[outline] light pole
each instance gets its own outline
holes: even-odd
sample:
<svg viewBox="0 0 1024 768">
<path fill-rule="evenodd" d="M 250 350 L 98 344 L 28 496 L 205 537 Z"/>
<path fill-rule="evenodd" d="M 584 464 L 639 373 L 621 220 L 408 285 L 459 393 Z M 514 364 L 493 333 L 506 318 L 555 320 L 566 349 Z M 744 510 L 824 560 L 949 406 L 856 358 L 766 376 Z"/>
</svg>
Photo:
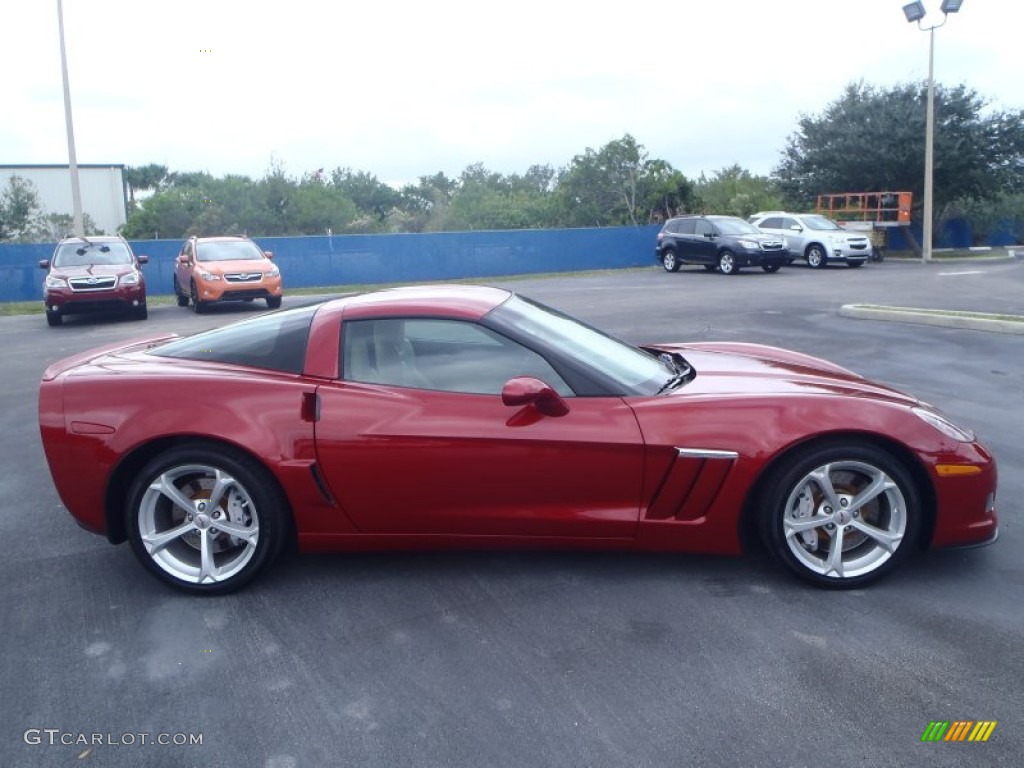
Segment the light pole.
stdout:
<svg viewBox="0 0 1024 768">
<path fill-rule="evenodd" d="M 73 224 L 74 234 L 78 237 L 84 237 L 84 224 L 73 130 L 69 83 L 65 46 L 62 4 L 62 0 L 57 0 L 58 19 L 63 85 L 67 137 L 69 154 L 69 167 L 72 195 L 73 217 Z"/>
<path fill-rule="evenodd" d="M 920 30 L 929 32 L 929 55 L 926 124 L 923 242 L 922 247 L 922 260 L 929 263 L 932 259 L 933 219 L 933 178 L 934 156 L 934 31 L 945 24 L 948 19 L 948 14 L 958 12 L 964 0 L 943 0 L 940 9 L 944 15 L 940 23 L 927 27 L 920 24 L 926 12 L 922 2 L 917 0 L 902 7 L 907 22 L 916 22 Z"/>
</svg>

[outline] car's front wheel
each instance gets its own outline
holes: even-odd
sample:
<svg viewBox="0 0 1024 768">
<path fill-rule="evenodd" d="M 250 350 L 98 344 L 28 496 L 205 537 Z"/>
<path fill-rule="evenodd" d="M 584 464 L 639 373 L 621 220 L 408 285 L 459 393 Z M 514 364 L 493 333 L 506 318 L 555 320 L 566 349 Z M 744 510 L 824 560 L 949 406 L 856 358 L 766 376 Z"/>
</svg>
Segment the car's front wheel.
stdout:
<svg viewBox="0 0 1024 768">
<path fill-rule="evenodd" d="M 281 307 L 282 301 L 282 297 L 279 296 L 275 297 L 271 296 L 266 298 L 266 304 L 269 309 L 277 309 Z"/>
<path fill-rule="evenodd" d="M 812 245 L 807 249 L 806 258 L 809 266 L 816 269 L 825 267 L 827 261 L 827 257 L 823 248 L 818 245 Z"/>
<path fill-rule="evenodd" d="M 736 262 L 734 254 L 729 251 L 724 251 L 719 255 L 718 262 L 718 268 L 722 273 L 727 275 L 736 274 L 739 272 L 739 268 Z"/>
<path fill-rule="evenodd" d="M 132 309 L 132 317 L 136 320 L 144 320 L 148 318 L 148 311 L 147 304 L 143 302 Z"/>
<path fill-rule="evenodd" d="M 851 268 L 857 268 L 861 266 L 865 262 L 861 261 L 848 261 L 847 266 Z"/>
<path fill-rule="evenodd" d="M 199 594 L 220 594 L 238 589 L 271 564 L 283 547 L 287 534 L 287 504 L 282 493 L 264 469 L 252 459 L 234 450 L 194 443 L 171 449 L 153 459 L 143 468 L 128 495 L 126 528 L 132 549 L 145 568 L 160 579 L 184 591 Z"/>
<path fill-rule="evenodd" d="M 63 316 L 58 312 L 53 312 L 46 309 L 45 313 L 48 326 L 53 327 L 61 326 L 63 322 Z"/>
<path fill-rule="evenodd" d="M 767 273 L 775 273 L 779 271 L 781 265 L 775 264 L 766 264 L 762 266 L 762 270 Z"/>
<path fill-rule="evenodd" d="M 830 588 L 854 588 L 876 580 L 891 571 L 909 554 L 921 523 L 922 509 L 919 493 L 906 467 L 889 452 L 866 443 L 853 442 L 811 446 L 795 452 L 767 478 L 762 504 L 762 532 L 766 543 L 776 558 L 798 576 L 817 585 Z"/>
<path fill-rule="evenodd" d="M 197 314 L 201 314 L 205 312 L 207 307 L 207 303 L 199 299 L 197 287 L 193 279 L 190 284 L 191 309 Z"/>
<path fill-rule="evenodd" d="M 176 276 L 173 277 L 173 287 L 178 307 L 186 307 L 189 305 L 190 299 L 189 295 L 184 293 L 181 289 Z"/>
<path fill-rule="evenodd" d="M 679 271 L 681 264 L 677 258 L 675 252 L 671 250 L 665 250 L 662 255 L 662 264 L 665 271 L 670 272 L 675 272 Z"/>
</svg>

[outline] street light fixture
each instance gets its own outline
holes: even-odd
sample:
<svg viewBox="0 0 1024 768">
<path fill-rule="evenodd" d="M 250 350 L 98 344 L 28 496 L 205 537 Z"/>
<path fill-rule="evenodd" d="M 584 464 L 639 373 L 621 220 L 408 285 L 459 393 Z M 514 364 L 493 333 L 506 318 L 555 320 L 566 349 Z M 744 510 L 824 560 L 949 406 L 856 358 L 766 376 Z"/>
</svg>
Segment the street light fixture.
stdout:
<svg viewBox="0 0 1024 768">
<path fill-rule="evenodd" d="M 907 22 L 916 22 L 920 30 L 930 32 L 926 126 L 923 241 L 922 246 L 922 260 L 929 263 L 932 259 L 933 219 L 933 177 L 934 155 L 934 31 L 945 24 L 948 19 L 948 14 L 960 12 L 963 0 L 942 0 L 940 8 L 944 15 L 940 23 L 925 28 L 920 22 L 926 14 L 923 3 L 917 0 L 902 7 Z"/>
</svg>

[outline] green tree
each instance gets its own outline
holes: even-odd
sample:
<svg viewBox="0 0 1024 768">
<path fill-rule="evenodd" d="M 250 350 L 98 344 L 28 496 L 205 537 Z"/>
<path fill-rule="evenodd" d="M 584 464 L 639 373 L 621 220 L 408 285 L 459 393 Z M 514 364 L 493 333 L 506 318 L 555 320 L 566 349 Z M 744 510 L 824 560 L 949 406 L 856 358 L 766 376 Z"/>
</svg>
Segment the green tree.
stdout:
<svg viewBox="0 0 1024 768">
<path fill-rule="evenodd" d="M 577 155 L 559 175 L 555 192 L 561 224 L 569 226 L 598 226 L 637 225 L 661 218 L 686 205 L 692 198 L 692 187 L 683 175 L 662 160 L 649 160 L 646 149 L 627 133 L 622 139 L 613 140 L 597 151 L 588 147 L 582 155 Z"/>
<path fill-rule="evenodd" d="M 0 241 L 12 240 L 16 242 L 23 242 L 32 238 L 32 233 L 41 210 L 39 199 L 34 185 L 31 181 L 13 174 L 8 180 L 7 187 L 0 192 Z"/>
<path fill-rule="evenodd" d="M 380 181 L 375 175 L 362 171 L 355 171 L 349 168 L 338 168 L 331 172 L 331 185 L 346 195 L 356 207 L 360 217 L 367 219 L 367 224 L 362 225 L 371 229 L 382 226 L 390 211 L 400 205 L 402 197 L 399 191 Z"/>
<path fill-rule="evenodd" d="M 29 234 L 32 240 L 37 242 L 50 243 L 58 241 L 67 236 L 73 232 L 73 215 L 68 213 L 46 213 L 35 218 Z M 83 223 L 85 236 L 106 234 L 97 225 L 88 213 L 83 213 Z"/>
<path fill-rule="evenodd" d="M 710 178 L 702 173 L 696 184 L 696 193 L 700 210 L 709 213 L 733 215 L 746 218 L 759 211 L 781 209 L 784 203 L 769 177 L 752 175 L 749 171 L 735 164 L 713 172 Z"/>
<path fill-rule="evenodd" d="M 168 170 L 167 166 L 152 163 L 142 166 L 126 166 L 123 170 L 122 177 L 127 190 L 129 213 L 135 210 L 136 204 L 136 193 L 143 191 L 153 191 L 158 189 L 168 176 Z"/>
<path fill-rule="evenodd" d="M 926 85 L 910 82 L 885 89 L 854 82 L 818 116 L 801 116 L 797 131 L 790 136 L 773 175 L 785 197 L 793 204 L 807 209 L 819 194 L 866 191 L 912 191 L 919 220 L 923 197 Z M 989 110 L 987 102 L 974 90 L 963 85 L 951 88 L 935 85 L 934 200 L 936 217 L 941 217 L 945 206 L 956 199 L 983 199 L 1024 189 L 1024 111 Z"/>
</svg>

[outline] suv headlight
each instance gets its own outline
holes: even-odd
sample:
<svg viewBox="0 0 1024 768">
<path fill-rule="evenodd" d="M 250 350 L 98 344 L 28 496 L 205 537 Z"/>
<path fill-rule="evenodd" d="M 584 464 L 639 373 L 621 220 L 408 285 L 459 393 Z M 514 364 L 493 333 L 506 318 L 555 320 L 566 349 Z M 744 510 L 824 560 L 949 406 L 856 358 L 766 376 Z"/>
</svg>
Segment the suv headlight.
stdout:
<svg viewBox="0 0 1024 768">
<path fill-rule="evenodd" d="M 139 274 L 136 272 L 132 272 L 121 276 L 119 280 L 120 284 L 125 285 L 134 285 L 139 283 Z"/>
<path fill-rule="evenodd" d="M 747 249 L 752 250 L 760 250 L 760 245 L 757 241 L 741 239 L 737 241 L 740 246 Z"/>
<path fill-rule="evenodd" d="M 199 276 L 204 280 L 213 282 L 214 281 L 218 281 L 222 278 L 218 275 L 204 271 L 200 271 Z"/>
<path fill-rule="evenodd" d="M 973 442 L 975 438 L 974 434 L 971 430 L 959 427 L 942 415 L 932 410 L 915 406 L 912 410 L 914 414 L 946 436 L 961 442 Z"/>
<path fill-rule="evenodd" d="M 275 266 L 268 271 L 265 275 L 265 278 L 269 279 L 272 278 L 276 278 L 280 276 L 280 272 L 279 268 Z"/>
<path fill-rule="evenodd" d="M 47 275 L 44 282 L 46 288 L 63 288 L 68 286 L 65 279 L 57 276 Z"/>
</svg>

